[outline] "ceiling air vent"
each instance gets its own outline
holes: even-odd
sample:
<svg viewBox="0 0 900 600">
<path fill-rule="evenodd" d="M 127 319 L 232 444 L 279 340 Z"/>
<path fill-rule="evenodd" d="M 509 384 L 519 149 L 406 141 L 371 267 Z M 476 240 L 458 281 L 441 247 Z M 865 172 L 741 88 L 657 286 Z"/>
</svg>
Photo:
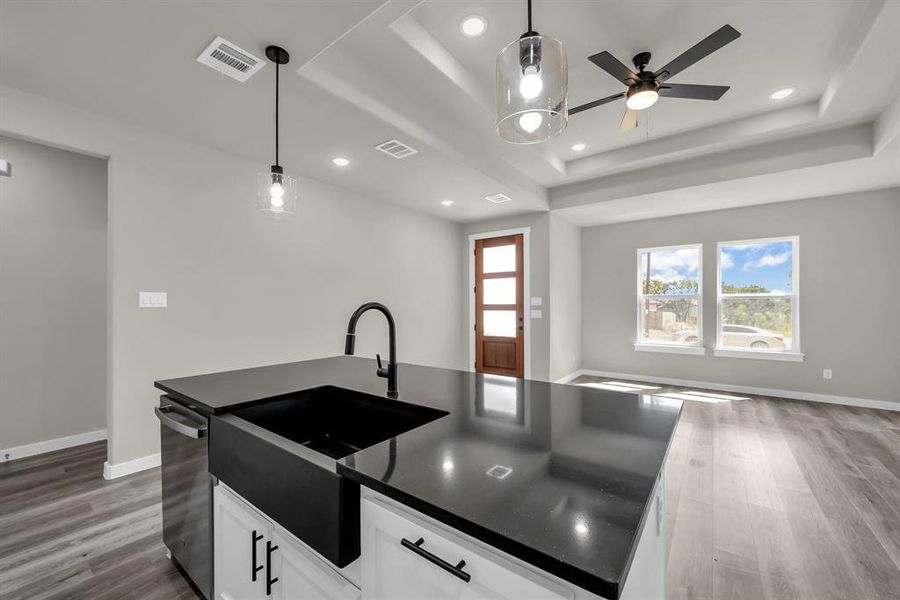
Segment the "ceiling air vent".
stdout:
<svg viewBox="0 0 900 600">
<path fill-rule="evenodd" d="M 407 157 L 418 152 L 418 151 L 405 144 L 395 139 L 392 139 L 375 146 L 375 148 L 395 158 L 399 159 Z"/>
<path fill-rule="evenodd" d="M 496 194 L 490 195 L 485 197 L 485 199 L 493 203 L 503 203 L 511 201 L 511 198 L 503 194 Z"/>
<path fill-rule="evenodd" d="M 263 61 L 221 37 L 216 37 L 198 57 L 197 61 L 208 66 L 221 73 L 239 81 L 244 82 L 265 65 Z"/>
</svg>

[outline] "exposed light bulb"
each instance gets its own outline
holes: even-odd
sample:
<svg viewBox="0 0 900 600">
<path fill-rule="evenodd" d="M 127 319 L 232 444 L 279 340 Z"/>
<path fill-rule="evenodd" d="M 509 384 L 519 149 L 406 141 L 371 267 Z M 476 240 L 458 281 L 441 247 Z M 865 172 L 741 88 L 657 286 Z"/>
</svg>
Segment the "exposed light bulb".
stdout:
<svg viewBox="0 0 900 600">
<path fill-rule="evenodd" d="M 521 115 L 519 119 L 519 125 L 526 133 L 532 133 L 541 127 L 544 118 L 540 112 L 529 112 Z"/>
<path fill-rule="evenodd" d="M 530 100 L 539 96 L 543 89 L 543 81 L 536 65 L 530 65 L 524 69 L 524 75 L 520 81 L 519 86 L 519 91 L 523 98 Z"/>
<path fill-rule="evenodd" d="M 284 206 L 284 200 L 282 196 L 278 196 L 272 195 L 270 198 L 270 204 L 272 208 L 279 209 Z"/>
<path fill-rule="evenodd" d="M 633 94 L 628 97 L 626 103 L 627 108 L 634 110 L 642 110 L 648 108 L 657 102 L 659 96 L 657 91 L 653 90 L 644 90 Z"/>
<path fill-rule="evenodd" d="M 275 198 L 282 199 L 285 192 L 283 187 L 280 182 L 274 182 L 269 189 L 269 193 L 274 200 Z"/>
</svg>

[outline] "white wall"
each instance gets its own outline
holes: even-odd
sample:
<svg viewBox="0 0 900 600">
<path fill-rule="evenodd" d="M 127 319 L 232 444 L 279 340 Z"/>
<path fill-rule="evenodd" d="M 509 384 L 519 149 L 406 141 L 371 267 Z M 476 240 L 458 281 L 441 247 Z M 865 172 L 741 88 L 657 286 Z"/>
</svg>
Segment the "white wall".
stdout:
<svg viewBox="0 0 900 600">
<path fill-rule="evenodd" d="M 549 314 L 551 319 L 550 342 L 550 362 L 549 373 L 551 382 L 561 378 L 581 368 L 582 356 L 582 296 L 581 229 L 563 218 L 551 213 L 550 218 L 550 291 L 551 301 Z"/>
<path fill-rule="evenodd" d="M 13 164 L 13 178 L 0 177 L 0 448 L 7 449 L 105 429 L 106 345 L 106 280 L 107 176 L 105 160 L 0 136 L 0 156 Z"/>
<path fill-rule="evenodd" d="M 161 135 L 10 88 L 0 87 L 0 132 L 109 156 L 109 205 L 110 279 L 108 420 L 110 431 L 110 463 L 117 464 L 158 452 L 158 431 L 152 408 L 158 397 L 151 383 L 157 379 L 341 353 L 347 319 L 355 307 L 366 300 L 383 301 L 393 310 L 398 327 L 400 361 L 461 368 L 465 357 L 464 336 L 458 325 L 465 313 L 459 290 L 463 269 L 458 226 L 379 202 L 309 179 L 300 178 L 300 214 L 293 220 L 273 220 L 254 211 L 256 172 L 267 167 L 200 146 Z M 363 355 L 386 350 L 386 327 L 374 313 L 360 322 L 358 351 Z M 169 309 L 137 309 L 139 290 L 169 292 Z"/>
<path fill-rule="evenodd" d="M 900 348 L 900 312 L 897 307 L 900 296 L 900 188 L 890 189 L 587 228 L 582 231 L 583 311 L 583 368 L 604 371 L 785 390 L 900 403 Z M 803 363 L 706 356 L 678 355 L 633 351 L 636 334 L 635 259 L 637 248 L 694 243 L 703 243 L 703 295 L 704 344 L 713 349 L 716 336 L 716 242 L 793 235 L 800 237 L 800 310 L 801 350 L 806 355 Z M 823 369 L 833 369 L 832 380 L 822 379 Z"/>
</svg>

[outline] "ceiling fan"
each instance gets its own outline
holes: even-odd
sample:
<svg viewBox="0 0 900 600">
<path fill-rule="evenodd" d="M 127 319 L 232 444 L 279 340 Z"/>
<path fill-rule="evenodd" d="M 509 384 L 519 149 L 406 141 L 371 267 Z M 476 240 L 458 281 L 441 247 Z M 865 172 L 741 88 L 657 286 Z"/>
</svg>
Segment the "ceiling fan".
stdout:
<svg viewBox="0 0 900 600">
<path fill-rule="evenodd" d="M 689 99 L 708 100 L 719 100 L 730 87 L 724 86 L 667 83 L 668 79 L 738 38 L 741 34 L 730 25 L 725 25 L 655 72 L 645 70 L 651 59 L 651 52 L 642 52 L 634 56 L 632 61 L 638 72 L 634 72 L 606 50 L 591 56 L 587 59 L 629 87 L 626 91 L 569 109 L 569 116 L 622 98 L 626 99 L 626 110 L 620 126 L 620 132 L 625 132 L 637 126 L 637 112 L 653 105 L 660 96 Z"/>
</svg>

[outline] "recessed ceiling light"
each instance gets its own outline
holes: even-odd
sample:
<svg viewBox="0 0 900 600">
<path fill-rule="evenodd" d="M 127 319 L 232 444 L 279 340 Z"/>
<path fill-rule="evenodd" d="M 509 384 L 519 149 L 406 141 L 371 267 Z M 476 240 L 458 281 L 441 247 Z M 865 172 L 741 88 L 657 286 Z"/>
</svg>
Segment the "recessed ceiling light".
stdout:
<svg viewBox="0 0 900 600">
<path fill-rule="evenodd" d="M 350 163 L 349 159 L 342 157 L 336 157 L 332 159 L 332 163 L 337 166 L 342 167 L 348 166 Z"/>
<path fill-rule="evenodd" d="M 463 19 L 460 24 L 461 31 L 466 35 L 470 37 L 477 37 L 483 34 L 487 27 L 486 19 L 478 15 L 472 15 Z"/>
<path fill-rule="evenodd" d="M 576 152 L 580 152 L 586 149 L 586 144 L 584 143 L 575 143 L 571 148 L 572 150 Z"/>
<path fill-rule="evenodd" d="M 455 203 L 453 202 L 455 201 L 447 199 L 449 200 L 442 200 L 441 203 L 442 206 L 447 207 L 451 206 Z"/>
<path fill-rule="evenodd" d="M 774 100 L 779 100 L 784 99 L 788 97 L 794 93 L 794 88 L 785 88 L 774 92 L 769 97 Z"/>
</svg>

